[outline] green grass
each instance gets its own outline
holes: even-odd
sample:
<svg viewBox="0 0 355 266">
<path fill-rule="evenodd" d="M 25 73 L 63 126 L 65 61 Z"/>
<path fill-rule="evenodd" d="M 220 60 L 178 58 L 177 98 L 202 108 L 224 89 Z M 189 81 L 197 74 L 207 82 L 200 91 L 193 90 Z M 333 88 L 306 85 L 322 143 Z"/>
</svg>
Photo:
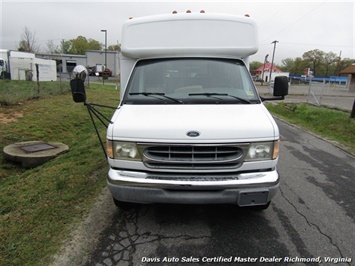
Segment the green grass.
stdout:
<svg viewBox="0 0 355 266">
<path fill-rule="evenodd" d="M 312 132 L 333 141 L 338 142 L 340 146 L 351 153 L 355 153 L 355 143 L 354 139 L 355 131 L 355 119 L 351 119 L 349 113 L 343 111 L 314 106 L 306 104 L 283 103 L 275 104 L 268 103 L 266 106 L 272 113 L 294 124 L 300 125 L 302 127 L 306 128 Z"/>
<path fill-rule="evenodd" d="M 0 122 L 0 149 L 15 142 L 36 140 L 62 142 L 71 147 L 68 152 L 34 169 L 22 169 L 19 165 L 6 161 L 0 153 L 0 265 L 47 265 L 50 258 L 58 249 L 62 240 L 66 237 L 73 223 L 80 220 L 106 184 L 106 178 L 108 166 L 85 106 L 73 102 L 70 93 L 56 95 L 42 95 L 40 99 L 30 101 L 26 98 L 16 97 L 16 101 L 11 101 L 11 105 L 0 106 L 0 114 L 5 114 L 9 118 L 15 114 L 22 114 L 13 121 L 6 123 Z M 90 83 L 90 88 L 87 92 L 89 101 L 114 106 L 118 105 L 119 93 L 114 86 L 104 86 Z M 27 82 L 14 82 L 12 90 L 15 94 L 27 97 L 25 92 L 31 89 Z M 108 109 L 101 109 L 110 117 L 114 110 Z M 12 81 L 5 81 L 2 85 L 12 86 Z M 104 137 L 106 130 L 102 125 L 101 132 Z M 59 83 L 55 82 L 51 85 L 58 87 Z M 13 104 L 20 101 L 22 104 Z"/>
</svg>

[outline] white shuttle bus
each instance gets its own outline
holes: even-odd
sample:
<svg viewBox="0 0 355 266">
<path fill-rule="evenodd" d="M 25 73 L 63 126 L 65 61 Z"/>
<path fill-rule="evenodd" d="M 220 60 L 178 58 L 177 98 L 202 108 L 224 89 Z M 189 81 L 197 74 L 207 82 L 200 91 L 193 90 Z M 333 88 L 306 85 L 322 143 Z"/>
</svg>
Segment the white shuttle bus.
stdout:
<svg viewBox="0 0 355 266">
<path fill-rule="evenodd" d="M 107 182 L 116 204 L 135 203 L 221 204 L 235 204 L 242 207 L 267 208 L 278 189 L 280 178 L 277 170 L 280 142 L 279 130 L 273 118 L 263 104 L 264 100 L 283 99 L 288 92 L 287 76 L 275 78 L 273 99 L 264 99 L 259 96 L 248 70 L 248 57 L 258 51 L 258 38 L 256 24 L 249 16 L 242 16 L 201 13 L 185 13 L 133 18 L 123 24 L 120 62 L 121 74 L 121 97 L 119 105 L 112 118 L 107 131 L 107 156 L 110 167 Z M 81 71 L 77 71 L 77 79 L 72 85 L 74 101 L 86 103 L 85 88 L 79 80 Z"/>
</svg>

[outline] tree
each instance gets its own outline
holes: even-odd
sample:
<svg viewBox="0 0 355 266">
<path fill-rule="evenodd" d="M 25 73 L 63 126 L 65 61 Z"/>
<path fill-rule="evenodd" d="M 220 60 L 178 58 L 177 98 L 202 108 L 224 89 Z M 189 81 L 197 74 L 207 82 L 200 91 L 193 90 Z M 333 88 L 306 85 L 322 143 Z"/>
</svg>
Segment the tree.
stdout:
<svg viewBox="0 0 355 266">
<path fill-rule="evenodd" d="M 60 45 L 59 50 L 56 51 L 57 53 L 62 54 L 68 54 L 70 50 L 71 45 L 70 41 L 65 41 L 63 38 L 60 43 Z"/>
<path fill-rule="evenodd" d="M 282 62 L 282 66 L 280 67 L 283 71 L 288 72 L 290 72 L 292 68 L 295 61 L 295 60 L 291 58 L 287 58 L 285 59 L 284 59 L 280 62 Z"/>
<path fill-rule="evenodd" d="M 87 39 L 83 36 L 79 36 L 75 39 L 71 39 L 68 43 L 70 48 L 68 52 L 69 53 L 71 54 L 84 55 L 86 50 L 102 50 L 102 46 L 101 46 L 100 42 L 97 41 L 93 39 Z"/>
<path fill-rule="evenodd" d="M 102 50 L 102 45 L 99 41 L 89 38 L 88 40 L 86 37 L 82 36 L 78 36 L 78 37 L 74 39 L 66 40 L 62 39 L 60 44 L 55 53 L 68 54 L 85 55 L 86 50 Z M 108 46 L 108 50 L 115 50 L 120 49 L 120 46 L 116 45 L 112 46 Z"/>
<path fill-rule="evenodd" d="M 257 61 L 252 61 L 254 62 L 251 62 L 249 66 L 250 72 L 253 76 L 253 72 L 261 66 L 264 64 Z"/>
<path fill-rule="evenodd" d="M 294 59 L 292 58 L 287 58 L 282 60 L 282 66 L 279 68 L 286 72 L 288 72 L 291 74 L 295 74 L 304 75 L 304 69 L 309 67 L 313 71 L 314 75 L 319 75 L 328 76 L 332 75 L 334 76 L 338 76 L 340 71 L 354 62 L 354 59 L 346 58 L 342 59 L 333 52 L 327 52 L 329 53 L 316 49 L 304 53 L 302 58 L 298 57 Z M 258 64 L 262 66 L 262 63 L 253 61 L 250 65 L 251 72 L 252 74 L 252 70 L 256 69 Z"/>
<path fill-rule="evenodd" d="M 40 47 L 38 44 L 35 32 L 31 32 L 29 28 L 26 25 L 25 27 L 22 34 L 21 35 L 21 39 L 18 46 L 18 51 L 28 52 L 33 53 L 38 53 L 40 49 Z"/>
<path fill-rule="evenodd" d="M 331 52 L 324 54 L 324 65 L 325 71 L 324 75 L 327 76 L 328 76 L 330 72 L 334 73 L 334 69 L 336 68 L 336 64 L 340 59 L 335 53 Z M 331 66 L 333 69 L 333 71 L 330 71 Z"/>
<path fill-rule="evenodd" d="M 46 53 L 51 54 L 57 53 L 58 49 L 58 46 L 55 45 L 53 41 L 54 40 L 49 40 L 46 42 L 47 48 Z"/>
<path fill-rule="evenodd" d="M 120 51 L 121 49 L 121 45 L 119 44 L 115 45 L 112 45 L 108 46 L 108 50 L 111 51 Z"/>
<path fill-rule="evenodd" d="M 314 75 L 315 75 L 319 74 L 317 72 L 322 64 L 324 63 L 324 52 L 318 49 L 315 49 L 304 53 L 302 57 L 303 59 L 309 63 L 309 66 L 312 70 Z"/>
<path fill-rule="evenodd" d="M 88 46 L 89 50 L 102 50 L 102 46 L 100 42 L 96 40 L 89 38 L 88 41 Z"/>
</svg>

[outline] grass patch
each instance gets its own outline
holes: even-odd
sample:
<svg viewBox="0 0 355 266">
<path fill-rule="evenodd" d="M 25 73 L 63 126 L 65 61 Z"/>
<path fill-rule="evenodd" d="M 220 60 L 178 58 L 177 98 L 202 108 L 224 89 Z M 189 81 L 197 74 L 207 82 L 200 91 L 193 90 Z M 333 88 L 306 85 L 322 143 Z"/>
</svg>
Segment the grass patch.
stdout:
<svg viewBox="0 0 355 266">
<path fill-rule="evenodd" d="M 72 101 L 70 92 L 54 96 L 48 94 L 36 100 L 28 101 L 26 92 L 31 89 L 26 82 L 5 81 L 9 88 L 13 85 L 12 90 L 15 95 L 22 95 L 26 98 L 17 97 L 22 104 L 0 105 L 0 113 L 9 118 L 14 115 L 14 120 L 0 121 L 0 149 L 15 142 L 37 140 L 63 142 L 70 147 L 70 151 L 34 169 L 23 169 L 18 165 L 4 160 L 2 153 L 0 155 L 0 265 L 45 265 L 49 263 L 49 259 L 58 249 L 62 240 L 66 237 L 71 229 L 70 225 L 79 220 L 90 206 L 106 184 L 106 177 L 108 168 L 107 163 L 85 107 Z M 119 93 L 114 86 L 107 86 L 91 84 L 87 92 L 87 98 L 92 102 L 114 106 L 118 106 Z M 113 112 L 110 108 L 100 110 L 110 117 Z M 104 137 L 106 131 L 105 127 L 100 127 L 101 132 Z"/>
<path fill-rule="evenodd" d="M 269 111 L 276 115 L 281 117 L 292 123 L 296 124 L 308 129 L 316 134 L 320 135 L 330 140 L 338 142 L 340 145 L 344 145 L 347 147 L 342 147 L 350 152 L 355 153 L 355 143 L 354 139 L 355 131 L 355 120 L 350 118 L 350 114 L 343 111 L 314 106 L 306 104 L 282 103 L 275 104 L 267 103 L 266 105 Z"/>
</svg>

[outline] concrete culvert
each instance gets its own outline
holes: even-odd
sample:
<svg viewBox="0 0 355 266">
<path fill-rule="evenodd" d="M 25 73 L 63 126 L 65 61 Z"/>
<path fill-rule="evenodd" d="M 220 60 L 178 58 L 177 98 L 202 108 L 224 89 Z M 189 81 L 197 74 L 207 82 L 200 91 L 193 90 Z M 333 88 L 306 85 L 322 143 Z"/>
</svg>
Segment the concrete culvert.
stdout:
<svg viewBox="0 0 355 266">
<path fill-rule="evenodd" d="M 69 150 L 68 146 L 62 143 L 54 142 L 32 141 L 26 142 L 21 142 L 13 144 L 6 146 L 3 150 L 4 158 L 8 160 L 16 162 L 21 163 L 23 168 L 33 168 L 37 166 L 41 165 L 48 161 Z"/>
</svg>

